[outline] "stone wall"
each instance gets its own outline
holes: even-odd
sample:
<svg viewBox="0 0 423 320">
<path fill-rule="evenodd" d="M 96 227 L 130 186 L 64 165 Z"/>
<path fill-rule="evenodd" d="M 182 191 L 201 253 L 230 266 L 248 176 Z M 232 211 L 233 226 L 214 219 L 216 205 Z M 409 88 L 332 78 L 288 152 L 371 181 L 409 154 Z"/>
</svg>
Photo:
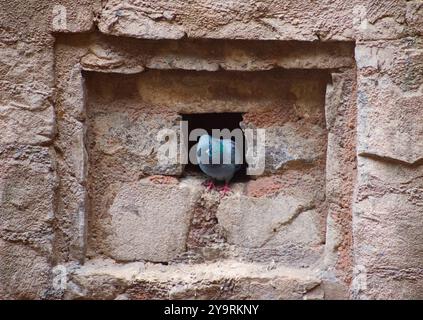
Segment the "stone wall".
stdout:
<svg viewBox="0 0 423 320">
<path fill-rule="evenodd" d="M 423 2 L 399 0 L 299 1 L 219 1 L 65 0 L 48 3 L 0 0 L 0 209 L 0 299 L 103 299 L 210 298 L 239 299 L 422 298 L 423 196 L 423 89 Z M 205 192 L 202 175 L 188 172 L 180 165 L 160 165 L 155 157 L 158 147 L 155 133 L 162 128 L 176 128 L 183 114 L 200 114 L 210 112 L 242 112 L 242 128 L 266 128 L 266 169 L 263 176 L 234 180 L 232 193 L 222 199 L 217 192 Z"/>
</svg>

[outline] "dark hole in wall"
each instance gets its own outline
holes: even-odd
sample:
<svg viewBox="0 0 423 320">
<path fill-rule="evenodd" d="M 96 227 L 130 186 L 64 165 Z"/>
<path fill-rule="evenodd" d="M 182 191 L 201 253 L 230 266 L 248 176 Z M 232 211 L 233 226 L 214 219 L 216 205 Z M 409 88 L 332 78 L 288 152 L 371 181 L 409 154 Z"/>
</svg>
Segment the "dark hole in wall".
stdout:
<svg viewBox="0 0 423 320">
<path fill-rule="evenodd" d="M 227 129 L 231 130 L 240 128 L 240 123 L 243 119 L 243 113 L 202 113 L 200 114 L 182 114 L 182 120 L 188 122 L 188 135 L 192 130 L 200 128 L 206 130 L 211 136 L 212 132 L 212 129 Z M 234 177 L 233 180 L 238 181 L 247 180 L 246 171 L 247 166 L 245 163 L 245 139 L 243 136 L 243 158 L 244 164 Z M 198 165 L 193 164 L 189 162 L 185 167 L 184 171 L 186 175 L 204 175 Z M 189 141 L 188 150 L 190 150 L 198 141 Z"/>
</svg>

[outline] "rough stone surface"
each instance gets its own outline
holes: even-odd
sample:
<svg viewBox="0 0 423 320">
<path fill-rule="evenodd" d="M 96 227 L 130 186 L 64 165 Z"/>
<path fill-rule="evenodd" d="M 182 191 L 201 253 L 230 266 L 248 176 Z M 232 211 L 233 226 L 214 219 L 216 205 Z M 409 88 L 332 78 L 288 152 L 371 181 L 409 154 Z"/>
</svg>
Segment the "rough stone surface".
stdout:
<svg viewBox="0 0 423 320">
<path fill-rule="evenodd" d="M 6 147 L 0 147 L 0 158 L 3 164 L 0 170 L 0 237 L 7 240 L 14 241 L 20 241 L 38 248 L 46 252 L 51 251 L 52 226 L 54 215 L 54 191 L 56 187 L 56 178 L 50 152 L 47 148 L 39 147 L 22 147 L 18 148 Z"/>
<path fill-rule="evenodd" d="M 265 173 L 276 173 L 284 169 L 301 164 L 312 164 L 324 158 L 326 143 L 326 131 L 318 125 L 309 124 L 301 120 L 297 122 L 289 122 L 279 126 L 266 127 L 265 150 Z M 243 123 L 242 127 L 254 129 L 259 127 L 249 124 Z"/>
<path fill-rule="evenodd" d="M 421 269 L 417 261 L 420 260 L 422 240 L 420 236 L 421 222 L 421 191 L 422 127 L 418 119 L 422 119 L 421 110 L 421 86 L 422 82 L 421 53 L 421 38 L 406 38 L 382 42 L 378 41 L 359 43 L 356 48 L 358 75 L 357 101 L 358 115 L 358 174 L 353 219 L 355 265 L 351 287 L 352 297 L 363 298 L 396 298 L 400 299 L 421 297 Z"/>
<path fill-rule="evenodd" d="M 306 109 L 311 109 L 316 113 L 319 106 L 323 109 L 324 99 L 324 89 L 327 78 L 326 73 L 314 73 L 310 71 L 297 72 L 272 70 L 268 72 L 218 72 L 211 76 L 208 72 L 164 71 L 152 71 L 140 75 L 137 84 L 138 92 L 144 102 L 148 105 L 162 106 L 180 113 L 234 112 L 272 111 L 274 109 L 287 108 L 295 103 L 298 107 L 298 113 L 307 113 Z"/>
<path fill-rule="evenodd" d="M 83 267 L 74 271 L 71 276 L 71 282 L 67 285 L 72 288 L 68 294 L 70 299 L 80 297 L 102 299 L 112 299 L 125 297 L 125 299 L 322 299 L 324 295 L 318 275 L 309 270 L 301 270 L 276 267 L 272 270 L 268 270 L 262 265 L 243 263 L 230 260 L 211 264 L 163 266 L 139 263 L 132 263 L 121 266 L 109 261 L 95 260 Z M 96 288 L 104 288 L 100 291 Z"/>
<path fill-rule="evenodd" d="M 362 298 L 418 298 L 422 296 L 421 283 L 422 272 L 420 263 L 422 254 L 421 245 L 423 240 L 421 234 L 422 222 L 420 218 L 422 211 L 422 167 L 408 167 L 395 162 L 388 162 L 366 158 L 359 158 L 359 169 L 357 197 L 354 214 L 354 237 L 362 240 L 354 245 L 354 254 L 357 266 L 352 288 L 355 296 Z M 408 290 L 400 289 L 402 285 L 406 286 Z M 382 237 L 378 236 L 381 232 L 386 236 Z"/>
<path fill-rule="evenodd" d="M 79 60 L 87 51 L 83 44 L 89 42 L 78 37 L 73 40 L 66 36 L 56 41 L 55 52 L 56 82 L 57 99 L 55 105 L 58 133 L 54 143 L 54 147 L 57 153 L 57 170 L 60 180 L 58 189 L 56 218 L 58 227 L 55 236 L 55 242 L 56 258 L 58 262 L 71 261 L 83 261 L 85 257 L 87 233 L 87 189 L 86 191 L 88 164 L 85 136 L 86 103 L 85 82 Z"/>
<path fill-rule="evenodd" d="M 178 69 L 200 71 L 217 71 L 221 70 L 236 71 L 250 71 L 269 70 L 277 68 L 294 69 L 327 69 L 349 67 L 354 65 L 354 48 L 350 42 L 330 42 L 326 43 L 320 42 L 315 43 L 303 42 L 296 43 L 290 42 L 258 41 L 236 41 L 204 39 L 198 40 L 185 39 L 180 41 L 162 40 L 139 40 L 101 36 L 91 37 L 91 44 L 88 53 L 81 58 L 81 65 L 84 70 L 108 73 L 119 73 L 130 74 L 143 72 L 147 69 L 168 70 Z"/>
<path fill-rule="evenodd" d="M 1 299 L 32 299 L 49 298 L 53 297 L 51 293 L 52 280 L 51 273 L 51 266 L 48 260 L 44 255 L 29 247 L 23 243 L 19 243 L 6 241 L 0 238 L 0 295 Z"/>
<path fill-rule="evenodd" d="M 6 104 L 13 101 L 15 104 L 20 105 L 30 111 L 45 108 L 49 105 L 47 99 L 51 97 L 53 91 L 52 87 L 53 83 L 53 53 L 52 48 L 46 47 L 39 44 L 28 44 L 23 42 L 15 41 L 9 44 L 2 42 L 0 45 L 0 72 L 1 90 L 2 94 L 0 97 L 1 104 Z"/>
<path fill-rule="evenodd" d="M 162 184 L 159 179 L 158 183 L 152 177 L 133 184 L 125 184 L 121 186 L 109 210 L 110 214 L 110 227 L 106 232 L 110 235 L 106 241 L 107 251 L 114 259 L 122 261 L 139 260 L 144 260 L 158 262 L 166 262 L 185 250 L 189 222 L 191 218 L 190 208 L 198 195 L 188 182 L 179 185 L 176 181 L 169 184 Z"/>
<path fill-rule="evenodd" d="M 0 42 L 0 125 L 2 129 L 2 134 L 0 138 L 0 144 L 12 144 L 45 145 L 51 143 L 55 133 L 55 118 L 51 100 L 53 93 L 51 86 L 53 85 L 53 54 L 52 49 L 38 45 L 30 45 L 26 43 L 16 41 L 9 45 Z"/>
<path fill-rule="evenodd" d="M 217 1 L 211 2 L 207 0 L 177 1 L 170 3 L 164 0 L 155 2 L 134 0 L 109 0 L 102 4 L 98 26 L 101 33 L 150 39 L 180 39 L 186 36 L 196 38 L 296 40 L 301 41 L 369 39 L 387 39 L 398 38 L 412 31 L 404 25 L 407 9 L 406 0 L 374 1 L 367 1 L 359 0 L 330 2 L 329 0 L 316 3 L 305 0 L 299 1 L 286 1 L 279 3 L 270 0 L 260 1 Z"/>
<path fill-rule="evenodd" d="M 123 175 L 161 174 L 181 175 L 184 167 L 177 163 L 161 163 L 158 159 L 159 150 L 163 143 L 158 137 L 162 129 L 169 129 L 179 133 L 179 124 L 180 116 L 165 109 L 159 105 L 150 108 L 148 103 L 140 104 L 132 81 L 118 83 L 119 79 L 107 83 L 118 86 L 106 88 L 105 95 L 93 93 L 95 97 L 89 104 L 88 116 L 89 126 L 88 130 L 90 151 L 94 167 L 107 166 L 103 169 L 116 176 Z M 93 83 L 89 83 L 89 90 L 96 90 Z M 108 82 L 108 77 L 98 80 Z"/>
<path fill-rule="evenodd" d="M 326 92 L 326 124 L 328 132 L 327 140 L 326 173 L 326 188 L 327 210 L 325 254 L 325 263 L 329 277 L 337 277 L 344 285 L 348 285 L 351 279 L 353 265 L 352 248 L 353 239 L 352 234 L 352 215 L 353 197 L 356 178 L 356 128 L 357 124 L 356 95 L 356 78 L 354 68 L 337 73 L 332 73 L 332 81 L 328 86 Z"/>
<path fill-rule="evenodd" d="M 240 193 L 234 188 L 234 194 L 221 200 L 216 213 L 219 225 L 222 229 L 227 242 L 241 248 L 241 254 L 251 258 L 258 255 L 261 250 L 264 259 L 265 252 L 279 251 L 278 255 L 273 256 L 273 260 L 282 261 L 287 265 L 300 266 L 308 266 L 317 262 L 321 255 L 324 227 L 324 219 L 321 215 L 322 203 L 324 196 L 321 192 L 319 181 L 319 170 L 313 169 L 300 176 L 298 170 L 293 170 L 273 178 L 271 183 L 263 178 L 248 183 L 246 193 Z M 271 184 L 275 187 L 270 190 L 264 188 Z M 251 249 L 248 255 L 247 249 Z"/>
<path fill-rule="evenodd" d="M 50 258 L 52 249 L 54 208 L 54 194 L 57 183 L 51 151 L 45 147 L 19 146 L 21 147 L 0 146 L 0 160 L 2 164 L 0 168 L 0 298 L 15 299 L 34 299 L 51 297 L 50 264 Z"/>
<path fill-rule="evenodd" d="M 95 0 L 66 0 L 59 3 L 53 3 L 51 11 L 50 29 L 52 32 L 71 33 L 78 33 L 91 31 L 94 27 L 95 10 L 99 7 L 99 1 Z"/>
<path fill-rule="evenodd" d="M 5 106 L 0 106 L 0 125 L 2 128 L 2 135 L 0 139 L 0 143 L 5 144 L 11 144 L 15 143 L 19 144 L 38 145 L 44 145 L 50 142 L 54 134 L 54 115 L 53 108 L 49 107 L 43 110 L 28 110 L 26 106 L 19 105 L 19 104 L 12 103 Z"/>
<path fill-rule="evenodd" d="M 0 299 L 95 298 L 99 299 L 196 298 L 230 299 L 417 298 L 423 297 L 422 261 L 422 117 L 422 57 L 423 3 L 418 0 L 229 1 L 63 0 L 57 2 L 0 0 L 0 261 Z M 232 194 L 222 198 L 217 190 L 208 193 L 201 184 L 206 178 L 182 165 L 158 164 L 156 134 L 162 127 L 175 128 L 182 113 L 241 112 L 243 128 L 267 128 L 267 165 L 263 177 L 235 177 Z M 56 288 L 56 275 L 63 267 L 70 277 L 64 288 Z M 145 219 L 135 215 L 131 207 L 141 208 Z M 150 260 L 145 265 L 131 260 Z"/>
<path fill-rule="evenodd" d="M 358 132 L 359 136 L 358 153 L 381 158 L 386 158 L 412 164 L 423 159 L 423 142 L 421 138 L 423 133 L 423 128 L 420 122 L 415 120 L 423 118 L 421 106 L 422 102 L 423 64 L 423 43 L 418 39 L 405 38 L 400 40 L 387 42 L 375 42 L 359 44 L 356 49 L 357 63 L 359 75 L 358 100 Z"/>
</svg>

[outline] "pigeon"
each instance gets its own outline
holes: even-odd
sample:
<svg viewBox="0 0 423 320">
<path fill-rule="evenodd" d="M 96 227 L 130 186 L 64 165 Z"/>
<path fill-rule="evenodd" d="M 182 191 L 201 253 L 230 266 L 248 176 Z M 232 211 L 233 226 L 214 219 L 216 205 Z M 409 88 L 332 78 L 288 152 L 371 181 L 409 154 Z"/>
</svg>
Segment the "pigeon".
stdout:
<svg viewBox="0 0 423 320">
<path fill-rule="evenodd" d="M 210 190 L 214 188 L 213 179 L 226 182 L 222 190 L 224 195 L 230 191 L 229 184 L 234 175 L 242 166 L 242 164 L 235 164 L 236 154 L 238 159 L 242 159 L 242 154 L 235 144 L 235 142 L 230 139 L 215 138 L 207 134 L 201 136 L 197 145 L 197 150 L 196 154 L 198 163 L 201 170 L 212 179 L 207 185 L 208 189 Z M 224 154 L 228 158 L 230 154 L 230 163 L 224 164 Z M 212 163 L 213 155 L 217 161 L 217 163 Z M 225 161 L 228 162 L 229 158 Z"/>
</svg>

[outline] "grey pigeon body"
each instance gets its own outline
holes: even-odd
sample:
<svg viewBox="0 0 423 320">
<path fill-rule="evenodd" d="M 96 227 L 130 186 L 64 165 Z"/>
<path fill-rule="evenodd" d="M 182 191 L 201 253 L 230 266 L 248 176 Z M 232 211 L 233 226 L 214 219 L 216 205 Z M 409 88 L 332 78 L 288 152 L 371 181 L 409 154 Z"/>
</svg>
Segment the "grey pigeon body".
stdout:
<svg viewBox="0 0 423 320">
<path fill-rule="evenodd" d="M 225 181 L 226 184 L 231 180 L 236 172 L 241 168 L 241 164 L 236 164 L 235 161 L 236 157 L 243 159 L 239 149 L 231 139 L 221 139 L 215 138 L 209 135 L 202 135 L 197 145 L 197 159 L 200 169 L 208 176 L 219 181 Z M 229 159 L 228 163 L 224 163 L 225 154 L 228 160 Z M 218 163 L 213 163 L 213 158 L 219 160 Z"/>
</svg>

